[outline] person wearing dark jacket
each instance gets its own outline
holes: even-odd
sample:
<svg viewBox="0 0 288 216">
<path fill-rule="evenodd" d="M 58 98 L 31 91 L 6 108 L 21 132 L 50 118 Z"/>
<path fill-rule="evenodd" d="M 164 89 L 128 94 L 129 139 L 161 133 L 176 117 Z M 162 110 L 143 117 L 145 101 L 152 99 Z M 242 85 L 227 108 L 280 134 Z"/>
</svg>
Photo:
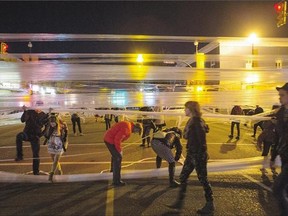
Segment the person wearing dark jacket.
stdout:
<svg viewBox="0 0 288 216">
<path fill-rule="evenodd" d="M 110 114 L 105 114 L 104 117 L 106 128 L 107 131 L 110 127 L 111 129 L 111 125 L 112 115 Z"/>
<path fill-rule="evenodd" d="M 48 117 L 49 116 L 39 109 L 31 110 L 27 110 L 27 106 L 23 106 L 23 111 L 24 111 L 21 117 L 21 122 L 26 124 L 25 125 L 23 132 L 18 133 L 16 137 L 16 147 L 17 155 L 15 159 L 15 161 L 19 161 L 23 160 L 23 151 L 22 147 L 23 145 L 23 141 L 30 141 L 33 154 L 33 174 L 35 175 L 39 175 L 39 171 L 40 161 L 39 157 L 40 147 L 40 138 L 43 134 L 42 128 L 47 121 Z"/>
<path fill-rule="evenodd" d="M 258 121 L 258 122 L 254 124 L 253 129 L 253 133 L 252 137 L 255 137 L 256 136 L 257 128 L 260 127 L 263 132 L 263 121 Z M 256 105 L 256 108 L 254 112 L 254 115 L 256 115 L 264 112 L 263 108 L 258 105 Z"/>
<path fill-rule="evenodd" d="M 239 140 L 240 138 L 240 120 L 238 119 L 232 119 L 231 122 L 231 128 L 230 132 L 231 130 L 229 137 L 231 139 L 233 138 L 234 128 L 236 124 L 237 134 L 236 139 Z M 231 111 L 231 115 L 242 115 L 243 113 L 242 109 L 239 105 L 235 105 L 232 109 Z"/>
<path fill-rule="evenodd" d="M 273 189 L 273 193 L 277 200 L 278 201 L 281 214 L 281 216 L 288 216 L 288 199 L 287 195 L 288 181 L 288 82 L 284 86 L 276 88 L 278 92 L 281 106 L 276 115 L 276 121 L 277 119 L 276 128 L 276 145 L 275 150 L 271 158 L 271 167 L 275 166 L 275 159 L 277 155 L 280 155 L 281 161 L 281 171 L 275 181 L 272 188 Z"/>
<path fill-rule="evenodd" d="M 76 124 L 77 124 L 80 135 L 81 136 L 85 135 L 82 133 L 81 122 L 80 116 L 76 113 L 73 113 L 71 116 L 71 121 L 72 123 L 74 136 L 76 136 L 77 135 L 76 130 Z"/>
<path fill-rule="evenodd" d="M 194 101 L 189 101 L 185 103 L 185 112 L 186 116 L 190 117 L 185 127 L 183 136 L 187 141 L 187 153 L 182 170 L 179 177 L 181 185 L 181 187 L 179 195 L 178 200 L 183 200 L 185 196 L 187 184 L 187 180 L 195 168 L 197 176 L 204 189 L 206 202 L 205 206 L 197 211 L 198 214 L 209 214 L 214 212 L 213 194 L 212 189 L 207 177 L 207 165 L 208 157 L 206 139 L 206 134 L 209 130 L 208 126 L 205 122 L 201 117 L 200 106 L 198 102 Z"/>
<path fill-rule="evenodd" d="M 269 167 L 269 160 L 270 160 L 268 156 L 270 150 L 272 156 L 275 146 L 275 138 L 276 140 L 275 131 L 275 127 L 274 120 L 269 120 L 267 121 L 263 121 L 263 130 L 257 139 L 257 145 L 258 149 L 262 151 L 263 160 L 262 164 L 262 168 L 260 170 L 262 173 L 262 177 L 265 177 L 268 172 L 267 172 L 266 168 Z M 278 174 L 276 171 L 275 167 L 270 167 L 274 179 L 276 178 Z"/>
<path fill-rule="evenodd" d="M 143 115 L 141 120 L 138 120 L 138 122 L 142 123 L 143 127 L 142 140 L 142 144 L 139 146 L 144 147 L 145 147 L 145 144 L 147 140 L 147 147 L 151 147 L 150 146 L 151 139 L 150 134 L 152 127 L 153 129 L 154 119 L 152 119 L 146 115 Z M 150 107 L 145 106 L 140 108 L 139 111 L 152 112 L 153 112 L 153 109 Z"/>
<path fill-rule="evenodd" d="M 168 171 L 169 169 L 169 179 L 170 187 L 176 187 L 180 185 L 179 182 L 176 181 L 174 177 L 175 171 L 175 163 L 179 160 L 182 153 L 182 146 L 181 142 L 182 132 L 178 127 L 171 127 L 173 128 L 164 129 L 163 131 L 159 130 L 155 131 L 151 143 L 152 148 L 157 155 L 156 160 L 156 167 L 159 168 L 161 167 L 162 159 L 166 160 L 169 164 Z M 175 158 L 171 150 L 175 147 L 176 149 Z"/>
</svg>

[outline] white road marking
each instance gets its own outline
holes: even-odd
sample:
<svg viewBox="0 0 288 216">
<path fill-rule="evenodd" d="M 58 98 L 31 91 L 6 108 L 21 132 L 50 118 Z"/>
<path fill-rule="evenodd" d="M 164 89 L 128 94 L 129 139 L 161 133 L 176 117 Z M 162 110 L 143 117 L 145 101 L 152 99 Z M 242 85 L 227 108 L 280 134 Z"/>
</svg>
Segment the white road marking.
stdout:
<svg viewBox="0 0 288 216">
<path fill-rule="evenodd" d="M 266 190 L 270 192 L 272 192 L 272 189 L 264 184 L 248 175 L 244 174 L 241 175 L 243 176 L 252 182 L 253 182 L 262 187 Z"/>
</svg>

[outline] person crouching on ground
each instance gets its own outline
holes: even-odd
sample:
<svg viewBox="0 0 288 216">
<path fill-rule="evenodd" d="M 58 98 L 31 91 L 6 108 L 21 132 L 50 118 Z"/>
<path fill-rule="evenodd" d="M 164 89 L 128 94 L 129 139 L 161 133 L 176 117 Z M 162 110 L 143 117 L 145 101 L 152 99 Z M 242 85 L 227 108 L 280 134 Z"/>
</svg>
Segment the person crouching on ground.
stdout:
<svg viewBox="0 0 288 216">
<path fill-rule="evenodd" d="M 139 123 L 134 123 L 126 121 L 122 121 L 113 125 L 110 129 L 108 129 L 104 135 L 104 141 L 107 147 L 111 154 L 111 169 L 113 172 L 113 185 L 116 186 L 121 186 L 125 185 L 125 182 L 121 181 L 121 174 L 122 152 L 122 148 L 121 146 L 122 142 L 128 139 L 132 133 L 137 133 L 141 135 L 143 130 L 142 125 Z"/>
<path fill-rule="evenodd" d="M 55 115 L 51 115 L 48 126 L 47 125 L 45 135 L 46 141 L 45 139 L 44 145 L 45 145 L 47 141 L 48 154 L 49 153 L 51 157 L 53 162 L 50 173 L 49 174 L 49 181 L 53 182 L 53 177 L 57 170 L 61 176 L 63 174 L 60 163 L 60 158 L 64 151 L 66 151 L 68 143 L 68 129 L 67 124 L 60 119 L 60 118 Z"/>
<path fill-rule="evenodd" d="M 171 127 L 173 128 L 164 129 L 163 131 L 159 130 L 154 133 L 153 138 L 151 142 L 151 144 L 153 151 L 157 154 L 156 161 L 156 167 L 159 168 L 161 167 L 162 159 L 166 160 L 169 164 L 169 177 L 170 187 L 176 187 L 180 185 L 180 183 L 176 181 L 174 177 L 175 171 L 175 163 L 179 160 L 182 153 L 182 145 L 180 140 L 182 136 L 182 130 L 177 127 Z M 172 150 L 175 146 L 176 150 L 175 157 L 173 155 Z"/>
</svg>

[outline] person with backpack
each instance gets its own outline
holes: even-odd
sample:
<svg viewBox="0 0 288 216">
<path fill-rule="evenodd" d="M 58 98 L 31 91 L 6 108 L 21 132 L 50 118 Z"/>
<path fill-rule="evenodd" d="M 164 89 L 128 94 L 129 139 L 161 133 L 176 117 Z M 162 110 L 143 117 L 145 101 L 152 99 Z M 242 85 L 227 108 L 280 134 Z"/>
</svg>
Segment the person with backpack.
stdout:
<svg viewBox="0 0 288 216">
<path fill-rule="evenodd" d="M 45 146 L 47 142 L 47 148 L 53 162 L 49 176 L 48 180 L 52 182 L 53 182 L 53 177 L 57 170 L 61 176 L 63 173 L 60 162 L 60 158 L 63 153 L 67 150 L 68 144 L 68 128 L 66 123 L 59 117 L 54 114 L 50 116 L 49 122 L 44 135 L 46 139 L 44 143 Z"/>
<path fill-rule="evenodd" d="M 235 124 L 237 129 L 237 134 L 236 139 L 239 140 L 240 138 L 240 120 L 238 119 L 232 119 L 231 124 L 231 128 L 229 138 L 231 139 L 233 138 L 234 130 Z M 235 105 L 232 109 L 231 111 L 231 115 L 241 115 L 243 114 L 242 109 L 239 105 Z"/>
<path fill-rule="evenodd" d="M 181 184 L 174 179 L 175 169 L 175 163 L 179 160 L 182 153 L 182 143 L 181 145 L 182 131 L 177 127 L 171 127 L 173 128 L 169 128 L 162 130 L 158 128 L 157 127 L 155 132 L 154 132 L 151 144 L 153 151 L 157 154 L 156 161 L 156 167 L 159 168 L 161 167 L 162 159 L 166 160 L 169 164 L 168 168 L 169 174 L 169 179 L 170 187 L 177 187 Z M 176 150 L 175 156 L 173 155 L 172 150 L 175 146 Z"/>
</svg>

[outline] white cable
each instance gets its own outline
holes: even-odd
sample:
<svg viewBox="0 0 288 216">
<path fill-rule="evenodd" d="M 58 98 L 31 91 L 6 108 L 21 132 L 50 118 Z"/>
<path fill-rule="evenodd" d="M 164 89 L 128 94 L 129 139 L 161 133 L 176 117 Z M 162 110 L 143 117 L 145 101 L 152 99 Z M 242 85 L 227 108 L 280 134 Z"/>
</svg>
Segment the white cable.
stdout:
<svg viewBox="0 0 288 216">
<path fill-rule="evenodd" d="M 208 168 L 208 172 L 220 172 L 240 170 L 256 167 L 260 166 L 263 159 L 262 157 L 254 157 L 252 158 L 247 158 L 234 160 L 230 160 L 215 162 L 208 163 L 207 170 Z M 112 177 L 112 173 L 99 173 L 95 174 L 83 174 L 61 175 L 56 175 L 54 182 L 76 182 L 89 181 L 110 180 Z M 0 171 L 0 182 L 18 183 L 22 182 L 22 183 L 26 182 L 35 183 L 49 183 L 47 176 L 38 175 L 40 176 L 18 174 L 5 172 Z M 167 168 L 162 168 L 158 169 L 134 170 L 123 170 L 121 175 L 123 179 L 137 179 L 141 178 L 142 179 L 156 177 L 164 177 L 168 176 Z M 182 166 L 177 166 L 175 174 L 179 175 L 182 169 Z"/>
</svg>

